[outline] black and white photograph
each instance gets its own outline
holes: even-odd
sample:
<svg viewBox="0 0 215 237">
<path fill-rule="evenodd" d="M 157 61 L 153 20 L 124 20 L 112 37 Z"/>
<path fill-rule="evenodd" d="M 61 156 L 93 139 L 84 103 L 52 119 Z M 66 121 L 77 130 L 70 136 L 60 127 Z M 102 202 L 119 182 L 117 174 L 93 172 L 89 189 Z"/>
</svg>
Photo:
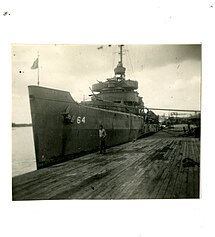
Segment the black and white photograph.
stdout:
<svg viewBox="0 0 215 237">
<path fill-rule="evenodd" d="M 213 216 L 214 210 L 214 132 L 214 64 L 215 40 L 213 31 L 215 19 L 215 0 L 185 1 L 156 0 L 112 1 L 85 0 L 75 1 L 57 1 L 2 0 L 1 4 L 0 21 L 1 34 L 0 41 L 0 101 L 1 115 L 0 202 L 1 236 L 32 237 L 44 236 L 105 237 L 191 237 L 213 236 L 214 230 Z"/>
<path fill-rule="evenodd" d="M 200 146 L 201 112 L 201 44 L 159 45 L 56 45 L 12 45 L 13 107 L 12 111 L 13 173 L 13 200 L 84 199 L 147 199 L 200 198 Z"/>
</svg>

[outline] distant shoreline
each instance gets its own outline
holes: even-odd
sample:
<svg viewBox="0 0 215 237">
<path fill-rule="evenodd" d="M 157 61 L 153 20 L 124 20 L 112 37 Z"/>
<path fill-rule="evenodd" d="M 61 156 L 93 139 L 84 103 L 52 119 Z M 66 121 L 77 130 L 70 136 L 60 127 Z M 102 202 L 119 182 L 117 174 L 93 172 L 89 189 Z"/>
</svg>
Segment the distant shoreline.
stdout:
<svg viewBox="0 0 215 237">
<path fill-rule="evenodd" d="M 33 124 L 22 123 L 20 124 L 12 123 L 12 127 L 31 127 L 32 125 Z"/>
</svg>

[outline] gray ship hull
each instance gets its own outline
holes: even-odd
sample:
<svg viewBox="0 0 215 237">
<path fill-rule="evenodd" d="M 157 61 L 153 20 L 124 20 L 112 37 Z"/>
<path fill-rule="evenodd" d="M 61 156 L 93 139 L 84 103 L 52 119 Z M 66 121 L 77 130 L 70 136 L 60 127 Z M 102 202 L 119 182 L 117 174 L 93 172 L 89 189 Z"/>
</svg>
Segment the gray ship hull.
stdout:
<svg viewBox="0 0 215 237">
<path fill-rule="evenodd" d="M 133 114 L 87 106 L 75 102 L 69 92 L 36 86 L 29 86 L 29 93 L 33 130 L 35 150 L 37 166 L 38 169 L 62 162 L 92 151 L 98 150 L 99 144 L 98 130 L 100 125 L 103 125 L 107 133 L 106 146 L 109 147 L 131 141 L 149 132 L 155 132 L 159 129 L 157 124 L 145 124 L 143 116 Z"/>
</svg>

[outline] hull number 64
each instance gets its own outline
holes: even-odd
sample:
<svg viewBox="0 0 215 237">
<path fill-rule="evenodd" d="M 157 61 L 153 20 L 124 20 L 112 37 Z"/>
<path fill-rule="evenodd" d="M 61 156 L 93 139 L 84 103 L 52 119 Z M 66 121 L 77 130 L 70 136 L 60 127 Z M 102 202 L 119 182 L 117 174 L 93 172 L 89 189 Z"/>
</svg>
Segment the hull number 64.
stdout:
<svg viewBox="0 0 215 237">
<path fill-rule="evenodd" d="M 78 116 L 77 119 L 77 124 L 85 123 L 86 121 L 85 117 Z"/>
</svg>

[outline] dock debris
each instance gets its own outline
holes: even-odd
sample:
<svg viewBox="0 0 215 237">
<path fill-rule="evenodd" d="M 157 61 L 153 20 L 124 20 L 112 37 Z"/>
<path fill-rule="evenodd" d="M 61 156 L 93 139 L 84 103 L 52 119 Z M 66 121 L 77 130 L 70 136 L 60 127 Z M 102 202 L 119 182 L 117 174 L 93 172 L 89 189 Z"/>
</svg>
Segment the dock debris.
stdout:
<svg viewBox="0 0 215 237">
<path fill-rule="evenodd" d="M 199 168 L 200 166 L 200 164 L 192 159 L 188 158 L 184 158 L 182 161 L 183 165 L 183 167 L 194 167 L 196 164 Z"/>
</svg>

